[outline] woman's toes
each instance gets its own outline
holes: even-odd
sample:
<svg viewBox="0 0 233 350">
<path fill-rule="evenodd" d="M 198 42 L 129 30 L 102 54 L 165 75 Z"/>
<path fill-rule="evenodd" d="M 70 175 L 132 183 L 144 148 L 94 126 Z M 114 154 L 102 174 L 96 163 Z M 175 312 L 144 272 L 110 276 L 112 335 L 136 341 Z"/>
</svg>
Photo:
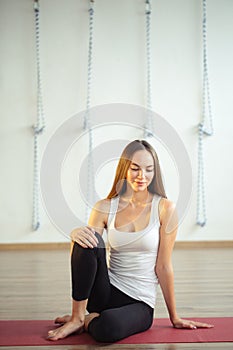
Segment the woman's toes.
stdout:
<svg viewBox="0 0 233 350">
<path fill-rule="evenodd" d="M 48 332 L 48 334 L 47 338 L 52 339 L 50 338 L 54 338 L 56 334 L 55 331 L 52 330 Z"/>
<path fill-rule="evenodd" d="M 47 339 L 52 340 L 56 340 L 64 338 L 73 333 L 76 332 L 79 334 L 83 332 L 83 324 L 79 322 L 78 323 L 72 322 L 67 322 L 62 326 L 54 330 L 49 331 L 48 334 Z"/>
</svg>

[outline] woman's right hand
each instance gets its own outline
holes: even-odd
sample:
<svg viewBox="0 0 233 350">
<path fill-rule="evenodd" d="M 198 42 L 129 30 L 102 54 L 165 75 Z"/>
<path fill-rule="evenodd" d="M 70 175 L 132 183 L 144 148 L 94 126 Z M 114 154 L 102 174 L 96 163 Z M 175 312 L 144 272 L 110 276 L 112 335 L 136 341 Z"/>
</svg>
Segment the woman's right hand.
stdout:
<svg viewBox="0 0 233 350">
<path fill-rule="evenodd" d="M 84 248 L 93 248 L 97 246 L 98 242 L 98 240 L 95 234 L 95 230 L 92 228 L 88 226 L 83 226 L 85 227 L 80 227 L 75 229 L 71 232 L 70 236 L 73 242 L 77 242 L 78 244 Z"/>
</svg>

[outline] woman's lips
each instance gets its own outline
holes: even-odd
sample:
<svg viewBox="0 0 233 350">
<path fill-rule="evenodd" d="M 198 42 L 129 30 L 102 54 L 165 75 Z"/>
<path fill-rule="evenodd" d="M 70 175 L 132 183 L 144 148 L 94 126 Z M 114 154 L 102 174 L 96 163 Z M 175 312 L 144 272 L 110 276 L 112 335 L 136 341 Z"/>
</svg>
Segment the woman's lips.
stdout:
<svg viewBox="0 0 233 350">
<path fill-rule="evenodd" d="M 146 182 L 140 182 L 142 181 L 138 182 L 140 181 L 135 181 L 136 184 L 140 186 L 144 185 Z"/>
</svg>

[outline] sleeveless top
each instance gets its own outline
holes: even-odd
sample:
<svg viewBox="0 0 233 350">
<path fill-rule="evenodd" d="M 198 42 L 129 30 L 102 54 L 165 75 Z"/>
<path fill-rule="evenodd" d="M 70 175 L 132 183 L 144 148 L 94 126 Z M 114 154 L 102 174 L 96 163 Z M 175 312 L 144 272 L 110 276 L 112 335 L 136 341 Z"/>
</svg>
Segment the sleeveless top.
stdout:
<svg viewBox="0 0 233 350">
<path fill-rule="evenodd" d="M 107 227 L 108 244 L 110 248 L 109 271 L 110 283 L 129 296 L 133 298 L 144 302 L 153 308 L 155 305 L 158 279 L 155 273 L 155 267 L 159 243 L 159 230 L 160 224 L 158 207 L 161 197 L 155 194 L 152 200 L 149 225 L 143 230 L 135 232 L 130 232 L 120 231 L 115 228 L 115 218 L 118 207 L 119 200 L 119 196 L 111 199 L 111 204 Z"/>
</svg>

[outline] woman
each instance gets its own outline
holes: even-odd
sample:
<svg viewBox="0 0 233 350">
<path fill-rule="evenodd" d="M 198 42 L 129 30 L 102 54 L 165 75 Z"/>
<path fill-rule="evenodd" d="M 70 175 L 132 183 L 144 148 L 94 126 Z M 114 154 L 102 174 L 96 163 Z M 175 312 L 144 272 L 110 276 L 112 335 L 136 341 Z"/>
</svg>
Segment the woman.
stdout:
<svg viewBox="0 0 233 350">
<path fill-rule="evenodd" d="M 72 333 L 86 331 L 90 333 L 95 340 L 102 342 L 114 342 L 136 333 L 147 330 L 152 324 L 157 285 L 160 284 L 167 307 L 172 325 L 176 328 L 181 328 L 214 327 L 211 325 L 182 319 L 178 316 L 175 303 L 173 271 L 171 257 L 177 231 L 178 222 L 174 204 L 168 200 L 164 190 L 158 158 L 152 146 L 146 141 L 135 140 L 127 145 L 123 152 L 119 161 L 113 185 L 108 197 L 96 203 L 91 213 L 88 226 L 75 229 L 70 235 L 74 243 L 71 257 L 72 277 L 72 314 L 57 318 L 55 322 L 63 325 L 47 334 L 50 340 L 57 340 L 65 337 Z M 101 236 L 106 228 L 110 250 L 109 268 L 107 267 L 105 246 Z M 85 316 L 86 310 L 90 313 Z"/>
</svg>

